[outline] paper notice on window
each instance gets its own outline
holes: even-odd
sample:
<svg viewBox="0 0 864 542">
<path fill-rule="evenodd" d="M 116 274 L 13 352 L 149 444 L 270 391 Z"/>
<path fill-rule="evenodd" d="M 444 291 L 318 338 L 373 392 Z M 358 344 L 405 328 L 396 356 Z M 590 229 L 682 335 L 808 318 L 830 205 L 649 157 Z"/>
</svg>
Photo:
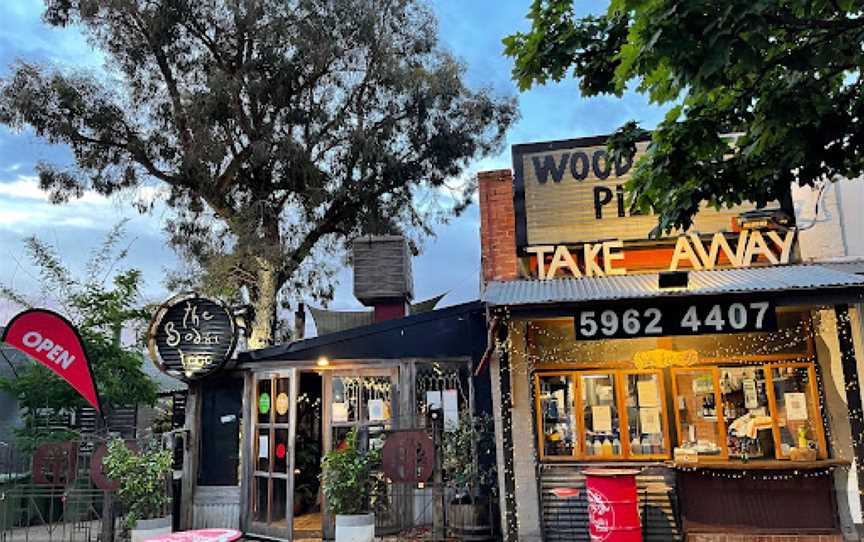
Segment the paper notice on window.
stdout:
<svg viewBox="0 0 864 542">
<path fill-rule="evenodd" d="M 613 397 L 613 390 L 612 386 L 601 386 L 597 385 L 596 392 L 598 401 L 603 402 L 611 402 Z"/>
<path fill-rule="evenodd" d="M 426 400 L 427 410 L 440 409 L 442 408 L 442 395 L 440 391 L 426 391 Z"/>
<path fill-rule="evenodd" d="M 367 402 L 368 417 L 370 421 L 380 421 L 386 419 L 384 409 L 384 401 L 381 399 L 372 399 Z"/>
<path fill-rule="evenodd" d="M 612 427 L 611 410 L 610 406 L 592 406 L 592 430 L 597 433 L 610 432 L 612 431 Z"/>
<path fill-rule="evenodd" d="M 745 404 L 745 408 L 750 409 L 754 409 L 759 408 L 756 384 L 755 380 L 751 379 L 746 379 L 742 382 Z"/>
<path fill-rule="evenodd" d="M 259 435 L 258 450 L 258 458 L 265 459 L 269 457 L 269 435 Z"/>
<path fill-rule="evenodd" d="M 805 393 L 796 392 L 790 393 L 786 392 L 784 397 L 786 408 L 786 417 L 787 421 L 806 421 L 808 418 L 806 399 Z"/>
<path fill-rule="evenodd" d="M 343 402 L 333 402 L 332 405 L 331 411 L 332 422 L 340 423 L 341 422 L 348 422 L 348 411 L 347 404 Z"/>
<path fill-rule="evenodd" d="M 638 403 L 640 407 L 659 407 L 659 392 L 656 379 L 650 379 L 652 380 L 638 381 L 637 384 L 637 393 Z"/>
<path fill-rule="evenodd" d="M 458 427 L 459 419 L 457 390 L 452 389 L 442 391 L 444 426 L 445 431 L 450 431 L 454 430 Z"/>
<path fill-rule="evenodd" d="M 653 434 L 657 434 L 662 432 L 660 412 L 659 408 L 655 407 L 650 407 L 648 408 L 640 408 L 639 413 L 641 429 L 642 433 Z"/>
</svg>

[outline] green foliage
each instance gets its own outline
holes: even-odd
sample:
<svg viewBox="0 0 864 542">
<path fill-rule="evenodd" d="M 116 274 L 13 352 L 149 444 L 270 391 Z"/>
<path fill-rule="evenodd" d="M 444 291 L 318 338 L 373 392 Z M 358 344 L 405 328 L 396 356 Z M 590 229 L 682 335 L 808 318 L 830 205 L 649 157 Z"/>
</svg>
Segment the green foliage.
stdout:
<svg viewBox="0 0 864 542">
<path fill-rule="evenodd" d="M 77 278 L 61 260 L 56 249 L 35 237 L 26 240 L 26 249 L 32 263 L 39 273 L 43 297 L 50 299 L 77 327 L 84 343 L 104 409 L 109 412 L 116 407 L 155 403 L 158 390 L 156 385 L 142 370 L 143 357 L 138 346 L 121 342 L 121 333 L 124 328 L 144 324 L 148 315 L 141 305 L 139 290 L 142 277 L 137 269 L 119 270 L 115 267 L 126 257 L 126 251 L 116 248 L 123 235 L 123 222 L 114 227 L 103 242 L 91 255 L 82 278 Z M 46 414 L 86 406 L 85 402 L 71 386 L 44 366 L 33 363 L 18 369 L 16 378 L 0 379 L 0 389 L 16 397 L 23 411 L 24 425 L 17 433 L 22 444 L 56 439 Z M 29 302 L 20 298 L 9 285 L 0 289 L 0 296 L 30 306 Z"/>
<path fill-rule="evenodd" d="M 103 461 L 104 471 L 110 479 L 119 480 L 118 496 L 125 511 L 123 522 L 126 528 L 133 528 L 137 521 L 161 517 L 165 515 L 170 500 L 167 494 L 167 477 L 171 470 L 172 457 L 170 451 L 156 449 L 151 443 L 150 447 L 140 452 L 132 451 L 121 438 L 109 442 L 107 453 Z"/>
<path fill-rule="evenodd" d="M 353 515 L 366 513 L 370 510 L 371 498 L 375 481 L 371 471 L 374 465 L 380 462 L 380 451 L 374 451 L 363 452 L 357 447 L 357 430 L 352 430 L 346 438 L 344 447 L 330 451 L 326 454 L 322 461 L 321 487 L 331 513 L 339 515 Z"/>
<path fill-rule="evenodd" d="M 571 67 L 585 96 L 607 93 L 619 95 L 632 84 L 655 103 L 674 105 L 653 132 L 648 152 L 638 163 L 628 187 L 633 202 L 640 211 L 659 211 L 657 234 L 688 226 L 702 201 L 717 208 L 751 201 L 759 205 L 784 198 L 791 184 L 810 185 L 840 177 L 855 178 L 864 173 L 864 137 L 858 125 L 864 108 L 864 84 L 859 75 L 864 59 L 864 20 L 861 3 L 824 0 L 613 0 L 604 16 L 575 17 L 572 0 L 535 0 L 529 14 L 533 24 L 530 31 L 505 38 L 506 54 L 515 58 L 514 77 L 522 88 L 564 78 Z M 611 147 L 612 153 L 630 153 L 642 131 L 632 122 L 622 127 Z M 734 141 L 719 134 L 735 133 Z"/>
<path fill-rule="evenodd" d="M 492 418 L 487 415 L 473 415 L 467 412 L 461 412 L 457 426 L 444 431 L 442 441 L 443 466 L 445 481 L 448 487 L 454 490 L 456 497 L 469 496 L 476 497 L 482 488 L 495 479 L 494 464 L 494 431 Z"/>
<path fill-rule="evenodd" d="M 194 2 L 175 0 L 46 0 L 45 22 L 55 26 L 77 25 L 105 55 L 110 81 L 100 74 L 61 72 L 21 61 L 0 84 L 0 122 L 14 129 L 32 128 L 40 138 L 70 146 L 76 162 L 69 167 L 45 164 L 39 167 L 40 184 L 58 201 L 80 196 L 86 188 L 108 195 L 157 182 L 167 189 L 164 201 L 176 211 L 166 224 L 171 242 L 188 259 L 195 286 L 228 298 L 242 292 L 257 308 L 251 341 L 254 348 L 272 340 L 277 297 L 330 299 L 342 244 L 362 233 L 406 232 L 418 238 L 431 233 L 431 225 L 465 209 L 474 190 L 473 182 L 458 186 L 446 181 L 459 176 L 472 161 L 497 149 L 516 115 L 516 101 L 493 96 L 489 90 L 471 90 L 464 82 L 465 67 L 438 45 L 437 21 L 421 0 L 257 0 Z"/>
</svg>

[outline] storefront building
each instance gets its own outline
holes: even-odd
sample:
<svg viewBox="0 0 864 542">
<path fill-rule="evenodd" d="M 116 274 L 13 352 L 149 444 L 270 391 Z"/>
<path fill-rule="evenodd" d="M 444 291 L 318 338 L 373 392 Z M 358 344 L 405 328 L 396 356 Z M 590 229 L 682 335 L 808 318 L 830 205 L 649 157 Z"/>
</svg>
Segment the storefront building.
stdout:
<svg viewBox="0 0 864 542">
<path fill-rule="evenodd" d="M 583 470 L 592 466 L 635 467 L 644 540 L 784 540 L 858 540 L 861 518 L 860 464 L 863 457 L 861 304 L 864 299 L 864 278 L 850 271 L 802 261 L 791 197 L 760 210 L 748 205 L 730 209 L 700 211 L 691 230 L 660 239 L 648 239 L 657 217 L 629 213 L 623 189 L 632 164 L 611 162 L 605 154 L 603 137 L 513 146 L 513 169 L 480 173 L 481 237 L 484 287 L 482 297 L 497 328 L 497 348 L 490 364 L 494 410 L 501 413 L 496 426 L 503 531 L 509 540 L 589 540 L 588 517 L 613 524 L 608 501 L 585 490 Z"/>
<path fill-rule="evenodd" d="M 432 409 L 440 410 L 444 423 L 465 413 L 491 413 L 489 373 L 475 375 L 476 367 L 488 356 L 486 314 L 479 301 L 433 310 L 434 303 L 411 304 L 413 293 L 408 247 L 404 239 L 387 237 L 365 241 L 363 252 L 354 244 L 355 296 L 372 306 L 373 320 L 369 323 L 263 349 L 243 352 L 220 366 L 208 365 L 212 352 L 199 344 L 226 345 L 230 325 L 215 326 L 218 303 L 195 297 L 187 307 L 183 298 L 171 302 L 154 320 L 151 335 L 155 357 L 172 376 L 186 368 L 202 376 L 188 375 L 189 393 L 179 447 L 183 450 L 183 474 L 177 505 L 181 528 L 235 528 L 247 535 L 272 540 L 333 539 L 333 518 L 320 494 L 319 474 L 322 455 L 338 447 L 352 429 L 364 448 L 380 448 L 393 434 L 431 433 L 429 414 Z M 439 484 L 392 481 L 383 465 L 373 504 L 378 535 L 394 535 L 413 528 L 427 528 L 441 523 Z M 205 339 L 187 347 L 176 343 L 186 336 Z M 359 319 L 356 311 L 344 319 L 350 323 Z M 337 315 L 330 315 L 330 329 Z"/>
</svg>

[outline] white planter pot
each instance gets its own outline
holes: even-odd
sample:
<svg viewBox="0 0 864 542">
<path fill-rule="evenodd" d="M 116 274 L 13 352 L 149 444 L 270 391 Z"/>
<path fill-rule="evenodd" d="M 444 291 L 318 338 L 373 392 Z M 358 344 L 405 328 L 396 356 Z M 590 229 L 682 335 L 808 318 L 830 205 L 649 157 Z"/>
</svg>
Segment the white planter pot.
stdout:
<svg viewBox="0 0 864 542">
<path fill-rule="evenodd" d="M 144 520 L 139 520 L 131 531 L 131 542 L 143 542 L 150 538 L 164 535 L 171 534 L 172 530 L 172 515 L 167 517 Z"/>
<path fill-rule="evenodd" d="M 375 532 L 375 517 L 373 513 L 358 515 L 336 515 L 335 520 L 335 542 L 374 542 Z"/>
</svg>

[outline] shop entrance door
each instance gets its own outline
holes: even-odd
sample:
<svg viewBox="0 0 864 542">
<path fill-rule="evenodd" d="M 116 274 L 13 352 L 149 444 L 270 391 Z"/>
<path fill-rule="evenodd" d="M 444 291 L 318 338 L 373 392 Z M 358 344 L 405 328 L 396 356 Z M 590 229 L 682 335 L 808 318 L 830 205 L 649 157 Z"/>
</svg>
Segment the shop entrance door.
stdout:
<svg viewBox="0 0 864 542">
<path fill-rule="evenodd" d="M 253 464 L 248 534 L 280 540 L 292 540 L 294 478 L 294 448 L 296 427 L 297 377 L 295 369 L 280 371 L 259 373 L 254 376 L 254 399 L 251 403 L 252 410 L 251 414 L 252 426 L 250 459 Z"/>
<path fill-rule="evenodd" d="M 323 379 L 324 418 L 323 441 L 325 452 L 342 446 L 349 432 L 356 431 L 358 436 L 358 446 L 364 449 L 381 449 L 388 432 L 399 425 L 399 405 L 397 390 L 398 370 L 395 366 L 387 368 L 361 369 L 341 368 L 326 372 Z M 381 488 L 375 498 L 379 501 L 387 501 L 386 505 L 382 502 L 376 510 L 376 530 L 380 535 L 398 530 L 400 503 L 395 503 L 389 486 L 385 489 Z M 321 528 L 325 539 L 333 539 L 334 533 L 333 517 L 325 510 Z"/>
</svg>

